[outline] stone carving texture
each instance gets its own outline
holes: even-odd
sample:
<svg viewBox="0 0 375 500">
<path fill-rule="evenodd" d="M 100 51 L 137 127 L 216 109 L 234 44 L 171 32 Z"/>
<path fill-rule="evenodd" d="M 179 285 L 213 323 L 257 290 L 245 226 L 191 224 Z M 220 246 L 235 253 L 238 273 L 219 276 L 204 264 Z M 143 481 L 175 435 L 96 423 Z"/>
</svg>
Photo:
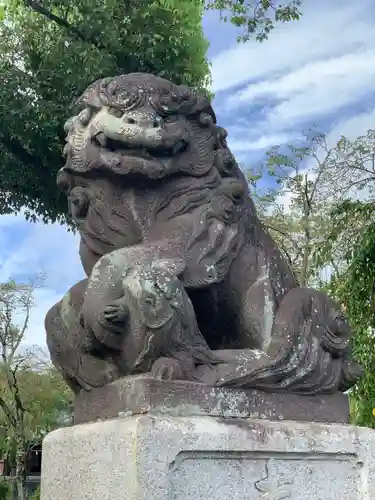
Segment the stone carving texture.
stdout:
<svg viewBox="0 0 375 500">
<path fill-rule="evenodd" d="M 248 192 L 248 185 L 226 143 L 226 130 L 216 125 L 215 114 L 207 98 L 194 89 L 176 85 L 152 75 L 136 73 L 95 81 L 78 101 L 81 112 L 66 122 L 65 166 L 58 173 L 58 184 L 67 196 L 69 212 L 80 233 L 80 256 L 87 278 L 76 285 L 46 315 L 47 340 L 53 361 L 75 392 L 101 386 L 127 375 L 145 373 L 164 380 L 189 380 L 213 386 L 237 387 L 314 394 L 347 390 L 360 377 L 361 369 L 351 358 L 349 326 L 334 301 L 316 290 L 300 288 L 295 278 L 274 242 L 262 227 Z"/>
<path fill-rule="evenodd" d="M 255 489 L 261 493 L 261 494 L 258 500 L 264 499 L 271 500 L 282 500 L 291 498 L 291 494 L 290 485 L 292 484 L 290 481 L 279 484 L 276 474 L 270 477 L 269 466 L 267 461 L 265 467 L 265 476 L 259 480 L 254 483 Z"/>
<path fill-rule="evenodd" d="M 43 443 L 42 500 L 71 500 L 82 499 L 89 500 L 121 498 L 149 499 L 160 498 L 171 500 L 238 500 L 369 500 L 374 498 L 375 480 L 375 434 L 372 429 L 342 425 L 332 425 L 283 421 L 277 422 L 235 419 L 219 419 L 205 416 L 179 417 L 146 414 L 75 426 L 55 431 L 49 435 Z"/>
</svg>

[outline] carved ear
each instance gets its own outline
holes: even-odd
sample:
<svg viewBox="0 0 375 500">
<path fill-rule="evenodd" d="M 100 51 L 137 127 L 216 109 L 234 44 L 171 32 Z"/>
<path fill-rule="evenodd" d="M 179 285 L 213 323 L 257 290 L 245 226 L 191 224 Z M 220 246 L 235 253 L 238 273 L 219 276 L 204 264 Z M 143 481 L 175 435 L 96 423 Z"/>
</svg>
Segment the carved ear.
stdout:
<svg viewBox="0 0 375 500">
<path fill-rule="evenodd" d="M 186 264 L 184 260 L 179 258 L 173 258 L 169 259 L 161 259 L 153 263 L 152 266 L 153 269 L 158 269 L 167 271 L 170 275 L 178 277 L 183 273 L 186 267 Z"/>
</svg>

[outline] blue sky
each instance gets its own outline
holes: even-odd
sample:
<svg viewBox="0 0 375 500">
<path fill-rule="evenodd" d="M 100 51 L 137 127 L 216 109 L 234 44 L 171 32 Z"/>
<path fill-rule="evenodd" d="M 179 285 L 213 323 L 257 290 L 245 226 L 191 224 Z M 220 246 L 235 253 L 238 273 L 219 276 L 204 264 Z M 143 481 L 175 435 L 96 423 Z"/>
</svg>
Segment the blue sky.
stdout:
<svg viewBox="0 0 375 500">
<path fill-rule="evenodd" d="M 260 44 L 254 41 L 243 44 L 236 43 L 237 30 L 229 24 L 221 23 L 216 12 L 207 13 L 204 20 L 204 30 L 210 42 L 209 56 L 212 63 L 213 90 L 215 94 L 214 104 L 219 123 L 229 131 L 229 144 L 239 161 L 249 168 L 257 162 L 269 147 L 290 142 L 298 138 L 302 132 L 315 125 L 328 134 L 329 141 L 333 144 L 341 134 L 354 138 L 375 126 L 375 13 L 372 0 L 307 0 L 304 5 L 304 15 L 300 22 L 277 27 L 266 42 Z M 4 281 L 12 277 L 20 281 L 43 272 L 47 276 L 44 287 L 36 293 L 36 302 L 26 340 L 28 344 L 45 345 L 45 336 L 43 322 L 45 313 L 52 304 L 59 300 L 66 290 L 83 276 L 78 256 L 78 238 L 59 225 L 30 224 L 24 221 L 23 216 L 0 216 L 0 280 Z"/>
</svg>

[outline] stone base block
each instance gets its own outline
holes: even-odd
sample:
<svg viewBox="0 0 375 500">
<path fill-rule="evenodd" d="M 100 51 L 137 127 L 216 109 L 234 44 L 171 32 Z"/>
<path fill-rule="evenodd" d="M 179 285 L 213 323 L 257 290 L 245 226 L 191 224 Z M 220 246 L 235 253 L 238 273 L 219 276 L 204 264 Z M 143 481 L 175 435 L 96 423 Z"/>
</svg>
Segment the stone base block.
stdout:
<svg viewBox="0 0 375 500">
<path fill-rule="evenodd" d="M 41 500 L 284 500 L 371 500 L 375 498 L 375 430 L 343 425 L 236 419 L 222 419 L 208 416 L 176 417 L 143 415 L 126 417 L 102 422 L 84 424 L 58 430 L 46 437 L 43 447 L 42 482 Z"/>
<path fill-rule="evenodd" d="M 302 396 L 298 394 L 284 393 L 268 393 L 257 390 L 210 387 L 197 383 L 185 381 L 163 381 L 142 375 L 141 376 L 125 377 L 103 387 L 89 391 L 83 391 L 75 398 L 74 423 L 78 424 L 115 418 L 119 416 L 126 416 L 143 414 L 179 416 L 195 416 L 206 415 L 216 417 L 228 417 L 276 420 L 310 421 L 328 423 L 349 423 L 349 407 L 347 395 L 337 392 L 333 394 L 313 396 Z"/>
</svg>

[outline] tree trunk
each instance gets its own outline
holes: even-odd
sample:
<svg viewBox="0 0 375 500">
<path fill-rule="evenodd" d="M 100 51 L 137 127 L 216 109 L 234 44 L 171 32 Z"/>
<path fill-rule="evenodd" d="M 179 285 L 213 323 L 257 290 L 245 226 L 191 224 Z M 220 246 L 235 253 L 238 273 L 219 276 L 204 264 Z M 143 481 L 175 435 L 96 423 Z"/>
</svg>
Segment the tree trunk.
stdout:
<svg viewBox="0 0 375 500">
<path fill-rule="evenodd" d="M 302 288 L 305 287 L 307 282 L 309 269 L 310 245 L 310 239 L 308 231 L 306 231 L 304 248 L 303 253 L 303 257 L 301 270 L 300 277 L 300 285 Z"/>
<path fill-rule="evenodd" d="M 25 483 L 25 448 L 22 443 L 17 444 L 16 467 L 16 473 L 15 478 L 17 493 L 17 500 L 26 500 Z"/>
<path fill-rule="evenodd" d="M 24 479 L 21 475 L 20 477 L 16 475 L 16 484 L 17 496 L 17 500 L 26 500 L 26 497 L 24 483 Z"/>
<path fill-rule="evenodd" d="M 310 247 L 311 242 L 310 225 L 310 213 L 311 207 L 309 198 L 308 193 L 308 184 L 307 175 L 305 175 L 304 182 L 304 196 L 303 205 L 304 213 L 303 217 L 304 235 L 304 240 L 303 255 L 301 272 L 300 277 L 300 286 L 305 287 L 308 279 L 309 269 Z"/>
</svg>

